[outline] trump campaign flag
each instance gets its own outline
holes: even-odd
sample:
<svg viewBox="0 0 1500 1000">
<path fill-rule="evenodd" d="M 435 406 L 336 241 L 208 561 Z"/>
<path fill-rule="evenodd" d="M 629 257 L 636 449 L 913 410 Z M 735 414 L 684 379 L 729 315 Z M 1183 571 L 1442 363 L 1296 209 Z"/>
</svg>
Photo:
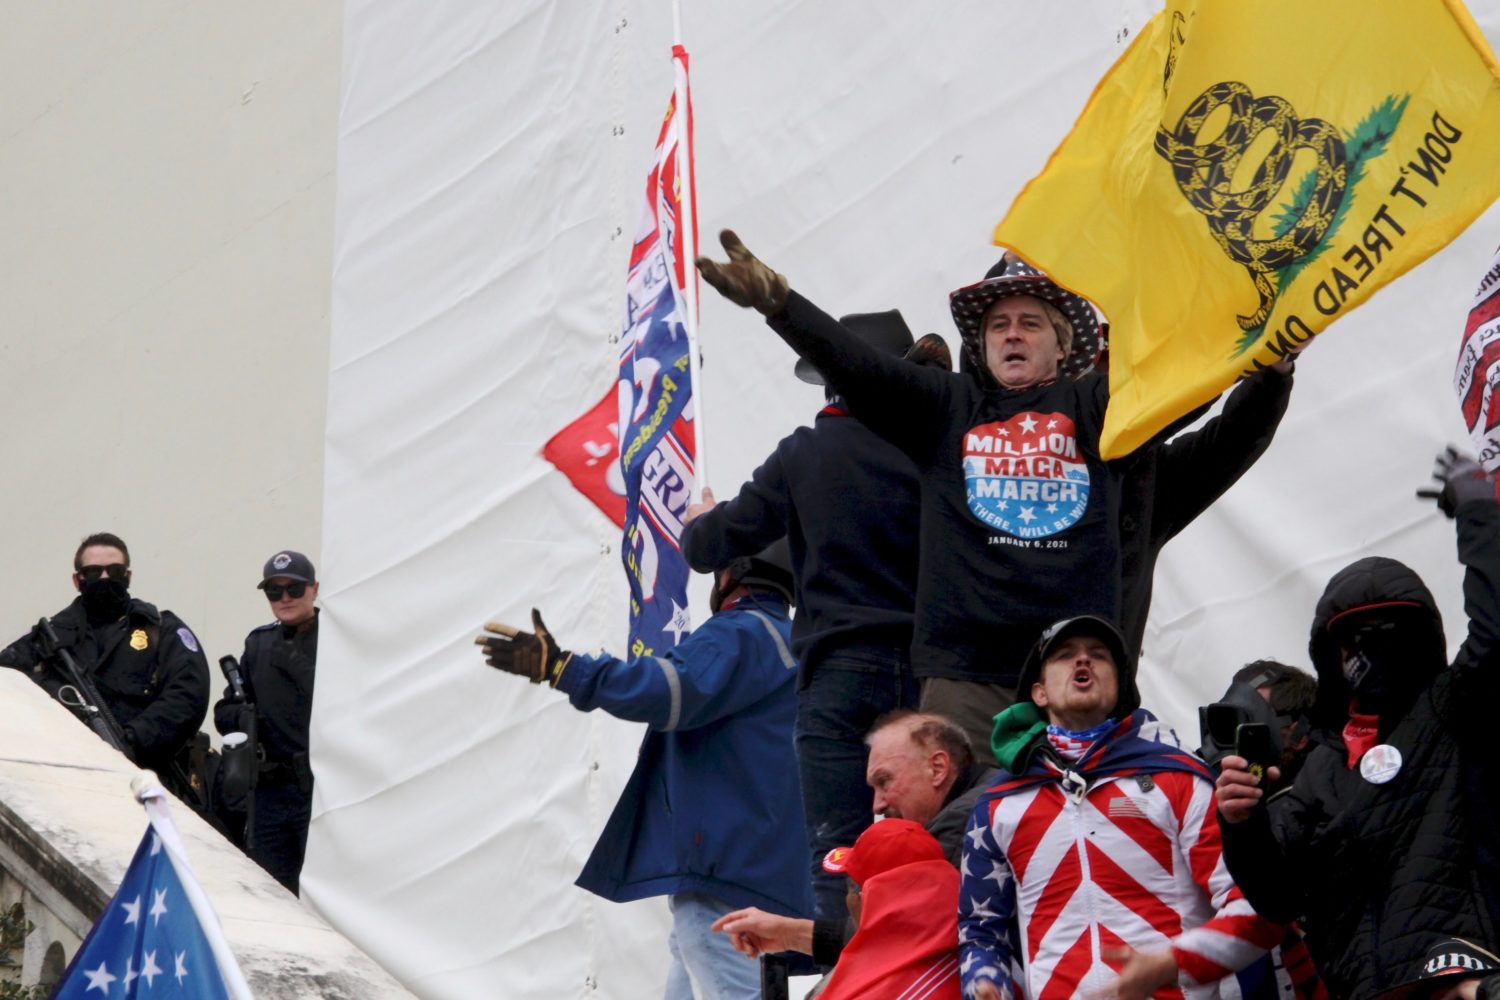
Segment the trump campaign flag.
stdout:
<svg viewBox="0 0 1500 1000">
<path fill-rule="evenodd" d="M 672 49 L 678 84 L 657 138 L 655 161 L 647 177 L 645 202 L 630 256 L 617 388 L 619 462 L 625 497 L 623 560 L 630 590 L 630 656 L 639 656 L 676 645 L 689 627 L 686 592 L 689 569 L 679 547 L 683 516 L 696 490 L 698 441 L 693 396 L 696 355 L 694 340 L 696 273 L 690 268 L 697 224 L 692 210 L 691 115 L 687 84 L 687 53 L 679 44 Z"/>
<path fill-rule="evenodd" d="M 618 392 L 613 386 L 602 399 L 586 413 L 555 434 L 543 447 L 543 456 L 567 476 L 574 487 L 597 506 L 618 527 L 624 527 L 626 511 L 624 482 L 618 459 Z"/>
<path fill-rule="evenodd" d="M 213 911 L 196 880 L 166 806 L 166 794 L 152 775 L 147 782 L 138 777 L 137 796 L 146 808 L 150 824 L 118 888 L 51 995 L 58 1000 L 85 1000 L 97 997 L 120 998 L 175 997 L 209 1000 L 250 1000 L 250 992 Z"/>
<path fill-rule="evenodd" d="M 1360 0 L 1264 0 L 1252 4 L 1202 0 L 1170 0 L 1097 86 L 1074 127 L 995 229 L 995 239 L 1101 307 L 1110 323 L 1110 404 L 1100 445 L 1106 459 L 1125 454 L 1244 375 L 1296 352 L 1329 324 L 1453 239 L 1500 194 L 1500 87 L 1494 55 L 1459 0 L 1418 0 L 1373 4 Z"/>
<path fill-rule="evenodd" d="M 1496 383 L 1500 381 L 1500 250 L 1496 251 L 1478 286 L 1465 328 L 1454 377 L 1454 386 L 1463 416 L 1477 451 L 1480 463 L 1489 473 L 1500 469 L 1500 399 L 1495 394 Z"/>
</svg>

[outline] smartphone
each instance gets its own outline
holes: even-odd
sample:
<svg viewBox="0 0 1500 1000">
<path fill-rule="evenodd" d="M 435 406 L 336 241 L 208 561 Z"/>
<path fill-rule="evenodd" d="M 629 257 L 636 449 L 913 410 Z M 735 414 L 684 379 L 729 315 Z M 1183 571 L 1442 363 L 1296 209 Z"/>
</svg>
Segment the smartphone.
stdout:
<svg viewBox="0 0 1500 1000">
<path fill-rule="evenodd" d="M 1264 723 L 1240 723 L 1236 729 L 1235 744 L 1235 754 L 1247 760 L 1249 772 L 1259 779 L 1263 779 L 1266 768 L 1279 764 L 1279 753 L 1269 726 Z"/>
</svg>

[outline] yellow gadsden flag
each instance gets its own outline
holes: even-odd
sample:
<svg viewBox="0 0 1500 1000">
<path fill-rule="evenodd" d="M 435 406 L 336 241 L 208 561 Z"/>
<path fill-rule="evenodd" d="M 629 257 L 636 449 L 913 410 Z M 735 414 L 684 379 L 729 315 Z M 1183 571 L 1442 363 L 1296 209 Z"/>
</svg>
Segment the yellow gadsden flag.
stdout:
<svg viewBox="0 0 1500 1000">
<path fill-rule="evenodd" d="M 1110 323 L 1111 400 L 1101 443 L 1106 458 L 1125 454 L 1244 375 L 1299 348 L 1328 324 L 1455 238 L 1500 192 L 1500 74 L 1488 45 L 1459 0 L 1170 0 L 1098 85 L 1073 129 L 995 229 L 994 238 L 1100 306 Z"/>
</svg>

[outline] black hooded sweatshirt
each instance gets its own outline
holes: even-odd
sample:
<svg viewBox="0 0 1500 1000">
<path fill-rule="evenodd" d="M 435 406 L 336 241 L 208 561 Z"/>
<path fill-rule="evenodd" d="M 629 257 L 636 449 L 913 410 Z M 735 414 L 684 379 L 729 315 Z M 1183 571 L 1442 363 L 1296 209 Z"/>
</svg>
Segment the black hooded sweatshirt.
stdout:
<svg viewBox="0 0 1500 1000">
<path fill-rule="evenodd" d="M 1392 559 L 1362 559 L 1334 575 L 1317 607 L 1309 648 L 1320 679 L 1315 723 L 1325 726 L 1320 744 L 1310 753 L 1291 790 L 1241 824 L 1221 823 L 1226 864 L 1248 899 L 1261 914 L 1277 922 L 1302 918 L 1312 955 L 1335 997 L 1360 999 L 1408 980 L 1430 946 L 1449 937 L 1462 937 L 1493 948 L 1500 937 L 1500 873 L 1495 852 L 1500 842 L 1500 754 L 1492 734 L 1500 680 L 1500 506 L 1484 499 L 1463 504 L 1456 512 L 1460 561 L 1467 567 L 1464 592 L 1470 632 L 1455 661 L 1447 667 L 1441 619 L 1431 594 L 1413 571 Z M 1386 783 L 1371 783 L 1349 759 L 1339 732 L 1348 716 L 1349 690 L 1343 676 L 1339 645 L 1327 624 L 1342 613 L 1394 603 L 1416 604 L 1404 645 L 1414 651 L 1405 696 L 1380 715 L 1378 742 L 1397 748 L 1401 769 Z"/>
</svg>

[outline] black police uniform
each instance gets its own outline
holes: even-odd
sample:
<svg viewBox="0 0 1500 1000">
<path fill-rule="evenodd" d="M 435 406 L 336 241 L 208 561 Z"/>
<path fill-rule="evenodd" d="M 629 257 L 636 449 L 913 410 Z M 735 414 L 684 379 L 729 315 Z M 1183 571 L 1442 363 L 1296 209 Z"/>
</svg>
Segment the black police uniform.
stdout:
<svg viewBox="0 0 1500 1000">
<path fill-rule="evenodd" d="M 241 668 L 249 699 L 255 703 L 257 738 L 263 758 L 259 767 L 254 803 L 254 826 L 249 855 L 292 892 L 296 892 L 304 856 L 311 805 L 312 775 L 308 764 L 309 726 L 314 684 L 318 629 L 316 613 L 310 621 L 294 627 L 275 623 L 259 627 L 247 635 Z M 240 705 L 228 689 L 214 707 L 215 726 L 221 734 L 241 730 Z"/>
<path fill-rule="evenodd" d="M 84 673 L 91 676 L 105 707 L 125 731 L 131 746 L 130 758 L 140 766 L 154 769 L 172 791 L 191 801 L 189 790 L 181 786 L 189 777 L 186 752 L 205 718 L 209 693 L 209 674 L 206 659 L 193 632 L 174 614 L 137 599 L 130 600 L 122 617 L 91 626 L 81 596 L 51 619 L 61 646 L 70 650 Z M 0 651 L 0 665 L 23 670 L 54 697 L 66 681 L 54 661 L 43 659 L 34 630 Z"/>
</svg>

